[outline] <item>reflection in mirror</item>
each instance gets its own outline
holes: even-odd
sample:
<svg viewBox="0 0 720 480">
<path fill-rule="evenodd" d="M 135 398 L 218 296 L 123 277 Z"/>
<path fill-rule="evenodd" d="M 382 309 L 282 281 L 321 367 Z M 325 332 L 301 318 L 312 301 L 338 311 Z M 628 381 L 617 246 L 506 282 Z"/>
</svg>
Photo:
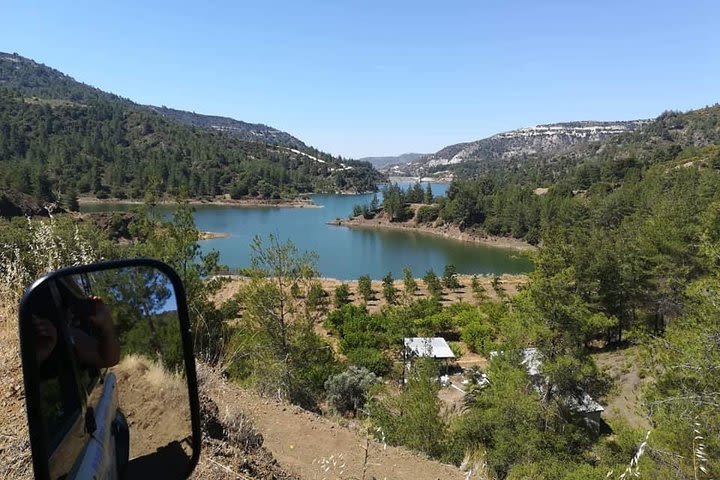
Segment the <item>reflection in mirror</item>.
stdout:
<svg viewBox="0 0 720 480">
<path fill-rule="evenodd" d="M 182 478 L 187 471 L 192 453 L 191 442 L 192 432 L 178 308 L 173 284 L 163 272 L 151 267 L 142 266 L 100 271 L 51 279 L 34 289 L 28 300 L 30 316 L 21 320 L 32 324 L 34 351 L 40 377 L 40 398 L 51 479 L 69 474 L 82 478 L 119 474 L 119 478 Z"/>
</svg>

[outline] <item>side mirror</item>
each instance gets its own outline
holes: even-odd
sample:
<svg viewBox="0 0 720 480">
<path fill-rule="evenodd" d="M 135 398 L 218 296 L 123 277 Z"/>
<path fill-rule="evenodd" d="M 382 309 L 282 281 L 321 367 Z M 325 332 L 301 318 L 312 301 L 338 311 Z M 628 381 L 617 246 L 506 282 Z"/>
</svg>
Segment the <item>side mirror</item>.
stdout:
<svg viewBox="0 0 720 480">
<path fill-rule="evenodd" d="M 141 259 L 96 264 L 57 270 L 36 281 L 26 292 L 20 305 L 19 328 L 29 430 L 35 479 L 77 478 L 187 478 L 199 460 L 201 436 L 196 374 L 188 312 L 182 281 L 170 267 L 158 261 Z"/>
</svg>

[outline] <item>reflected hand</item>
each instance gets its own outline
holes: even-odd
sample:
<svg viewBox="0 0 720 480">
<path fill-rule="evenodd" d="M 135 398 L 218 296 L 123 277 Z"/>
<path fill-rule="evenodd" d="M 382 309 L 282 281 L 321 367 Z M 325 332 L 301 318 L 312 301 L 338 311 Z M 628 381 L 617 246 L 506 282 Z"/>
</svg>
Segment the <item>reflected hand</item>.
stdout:
<svg viewBox="0 0 720 480">
<path fill-rule="evenodd" d="M 75 351 L 82 363 L 99 368 L 108 368 L 117 364 L 120 356 L 119 340 L 113 322 L 110 310 L 99 297 L 92 297 L 88 298 L 92 303 L 92 312 L 86 317 L 96 330 L 91 336 L 81 329 L 71 328 L 75 342 Z"/>
<path fill-rule="evenodd" d="M 97 328 L 101 335 L 105 335 L 114 334 L 114 327 L 112 317 L 109 309 L 100 298 L 96 296 L 93 296 L 88 299 L 93 302 L 94 310 L 92 314 L 88 316 L 89 319 L 93 326 Z"/>
<path fill-rule="evenodd" d="M 53 350 L 57 342 L 57 330 L 53 324 L 47 319 L 39 317 L 33 315 L 32 320 L 33 327 L 35 334 L 35 346 L 37 363 L 40 364 L 47 359 Z"/>
</svg>

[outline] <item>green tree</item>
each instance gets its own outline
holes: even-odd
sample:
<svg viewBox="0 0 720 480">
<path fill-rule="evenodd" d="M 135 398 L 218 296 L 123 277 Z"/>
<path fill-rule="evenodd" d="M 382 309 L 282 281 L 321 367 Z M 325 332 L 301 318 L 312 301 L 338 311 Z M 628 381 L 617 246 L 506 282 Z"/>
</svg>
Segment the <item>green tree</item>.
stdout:
<svg viewBox="0 0 720 480">
<path fill-rule="evenodd" d="M 394 285 L 394 281 L 391 271 L 383 277 L 383 296 L 388 304 L 392 305 L 396 302 L 397 296 L 397 290 Z"/>
<path fill-rule="evenodd" d="M 434 196 L 432 192 L 431 184 L 427 182 L 425 191 L 423 197 L 423 203 L 428 205 L 432 204 L 434 200 Z"/>
<path fill-rule="evenodd" d="M 305 304 L 307 315 L 312 316 L 315 314 L 324 314 L 327 310 L 328 301 L 327 298 L 327 294 L 320 283 L 316 281 L 311 281 L 308 289 L 308 293 Z"/>
<path fill-rule="evenodd" d="M 63 205 L 68 211 L 75 212 L 79 211 L 79 205 L 77 191 L 73 188 L 69 188 L 63 196 Z"/>
<path fill-rule="evenodd" d="M 437 381 L 437 368 L 431 359 L 419 359 L 414 363 L 405 388 L 399 396 L 374 401 L 370 408 L 370 416 L 374 424 L 379 427 L 378 436 L 385 439 L 388 443 L 395 445 L 403 445 L 426 454 L 433 458 L 442 458 L 446 453 L 447 447 L 448 425 L 444 422 L 441 410 L 441 402 L 438 397 L 439 385 Z"/>
<path fill-rule="evenodd" d="M 410 267 L 403 267 L 403 279 L 405 294 L 409 299 L 413 298 L 418 289 L 418 286 L 412 271 Z"/>
<path fill-rule="evenodd" d="M 368 275 L 364 275 L 358 278 L 358 292 L 363 299 L 366 303 L 375 298 L 370 277 Z"/>
<path fill-rule="evenodd" d="M 461 285 L 457 277 L 457 270 L 454 264 L 451 264 L 446 265 L 444 270 L 442 282 L 445 287 L 452 290 L 455 290 L 461 287 Z"/>
<path fill-rule="evenodd" d="M 473 292 L 475 298 L 478 303 L 481 303 L 487 299 L 487 294 L 484 288 L 480 282 L 477 275 L 473 275 L 471 279 L 471 288 Z"/>
<path fill-rule="evenodd" d="M 438 299 L 442 297 L 442 286 L 440 280 L 435 273 L 433 269 L 429 269 L 426 273 L 423 279 L 427 287 L 431 297 Z"/>
<path fill-rule="evenodd" d="M 244 308 L 241 331 L 253 333 L 253 340 L 248 347 L 252 353 L 240 359 L 248 365 L 239 369 L 248 372 L 253 383 L 262 391 L 300 404 L 308 408 L 314 408 L 326 379 L 336 369 L 330 347 L 314 332 L 312 319 L 309 315 L 315 307 L 306 304 L 304 309 L 298 309 L 290 294 L 290 288 L 294 284 L 311 282 L 310 291 L 314 283 L 316 254 L 301 254 L 291 242 L 281 243 L 271 234 L 266 245 L 260 237 L 256 237 L 252 244 L 250 280 L 239 290 L 238 299 Z"/>
<path fill-rule="evenodd" d="M 334 295 L 334 305 L 336 308 L 340 308 L 345 305 L 350 303 L 350 291 L 348 286 L 346 283 L 342 283 L 335 288 Z"/>
<path fill-rule="evenodd" d="M 214 251 L 207 254 L 202 254 L 198 243 L 199 233 L 194 223 L 192 207 L 186 203 L 179 203 L 176 208 L 171 221 L 154 217 L 149 207 L 144 206 L 135 211 L 138 216 L 130 226 L 131 234 L 135 240 L 127 255 L 160 259 L 175 269 L 183 283 L 185 289 L 193 334 L 195 355 L 207 362 L 212 363 L 220 361 L 225 349 L 227 335 L 223 314 L 211 298 L 221 286 L 218 280 L 207 280 L 218 268 L 218 253 Z"/>
</svg>

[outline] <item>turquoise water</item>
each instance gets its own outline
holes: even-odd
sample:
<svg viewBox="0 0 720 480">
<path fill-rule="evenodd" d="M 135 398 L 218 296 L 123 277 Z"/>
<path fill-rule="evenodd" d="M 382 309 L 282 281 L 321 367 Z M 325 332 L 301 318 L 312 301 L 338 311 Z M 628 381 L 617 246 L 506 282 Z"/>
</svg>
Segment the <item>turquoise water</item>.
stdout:
<svg viewBox="0 0 720 480">
<path fill-rule="evenodd" d="M 446 264 L 454 264 L 460 273 L 496 274 L 529 272 L 532 267 L 531 262 L 517 252 L 463 242 L 410 231 L 353 229 L 325 224 L 337 218 L 346 218 L 355 204 L 370 202 L 372 195 L 314 195 L 312 200 L 323 208 L 302 208 L 248 207 L 201 205 L 196 207 L 195 222 L 199 230 L 228 233 L 230 237 L 201 241 L 203 251 L 219 250 L 221 262 L 232 268 L 244 267 L 249 264 L 251 240 L 257 235 L 264 237 L 274 233 L 281 241 L 291 240 L 301 251 L 316 251 L 319 256 L 318 268 L 323 276 L 344 279 L 355 279 L 364 274 L 378 279 L 390 271 L 396 278 L 402 275 L 402 267 L 409 266 L 418 277 L 431 267 L 440 275 Z M 82 211 L 93 211 L 117 209 L 127 210 L 130 206 L 86 205 Z M 444 193 L 447 185 L 437 184 L 432 186 L 437 195 Z"/>
</svg>

